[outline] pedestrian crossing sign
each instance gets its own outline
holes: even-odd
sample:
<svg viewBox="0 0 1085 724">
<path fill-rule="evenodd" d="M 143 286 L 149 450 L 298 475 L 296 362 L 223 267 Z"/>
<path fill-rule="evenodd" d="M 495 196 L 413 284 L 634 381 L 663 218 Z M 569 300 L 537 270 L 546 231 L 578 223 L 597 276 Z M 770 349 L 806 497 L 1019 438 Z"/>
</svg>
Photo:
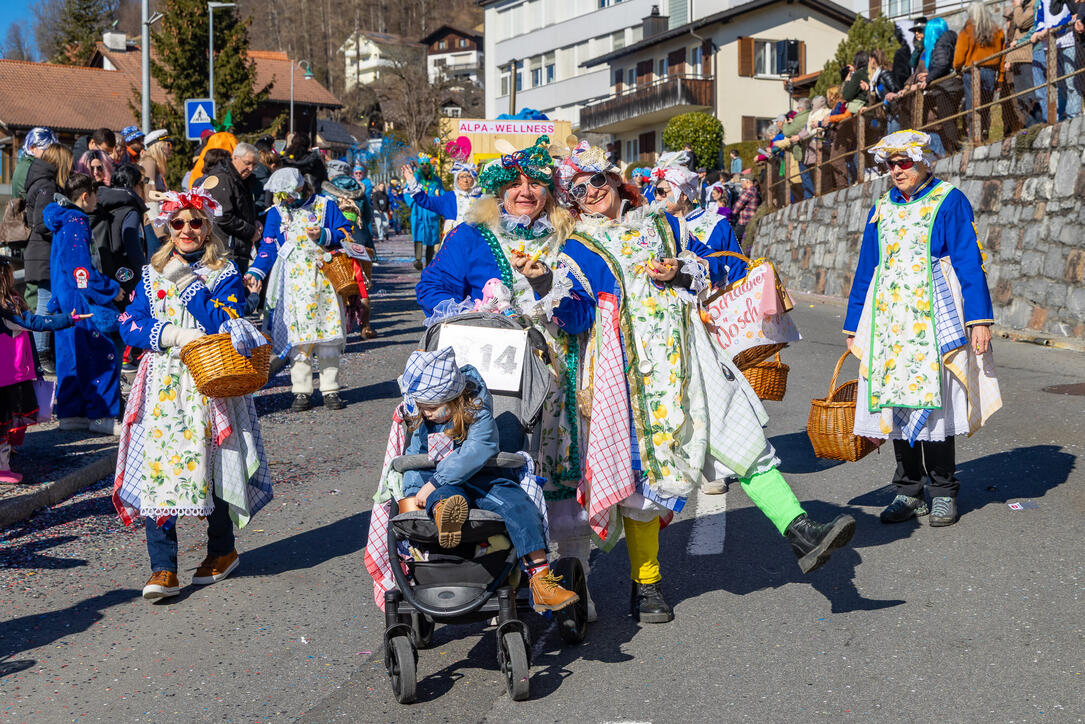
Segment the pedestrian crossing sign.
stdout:
<svg viewBox="0 0 1085 724">
<path fill-rule="evenodd" d="M 184 104 L 185 122 L 185 135 L 187 140 L 198 141 L 205 130 L 214 130 L 213 123 L 215 116 L 215 102 L 211 99 L 203 98 L 186 99 Z"/>
</svg>

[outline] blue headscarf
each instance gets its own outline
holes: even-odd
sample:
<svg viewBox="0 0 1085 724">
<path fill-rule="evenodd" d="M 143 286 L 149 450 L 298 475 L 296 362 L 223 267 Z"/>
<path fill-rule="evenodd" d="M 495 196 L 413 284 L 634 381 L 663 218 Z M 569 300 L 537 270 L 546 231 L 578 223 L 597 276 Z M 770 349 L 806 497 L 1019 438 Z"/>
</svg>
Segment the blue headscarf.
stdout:
<svg viewBox="0 0 1085 724">
<path fill-rule="evenodd" d="M 924 48 L 922 59 L 925 67 L 929 72 L 932 52 L 937 41 L 943 34 L 949 30 L 947 23 L 943 18 L 933 18 L 927 22 L 925 27 L 923 44 Z"/>
</svg>

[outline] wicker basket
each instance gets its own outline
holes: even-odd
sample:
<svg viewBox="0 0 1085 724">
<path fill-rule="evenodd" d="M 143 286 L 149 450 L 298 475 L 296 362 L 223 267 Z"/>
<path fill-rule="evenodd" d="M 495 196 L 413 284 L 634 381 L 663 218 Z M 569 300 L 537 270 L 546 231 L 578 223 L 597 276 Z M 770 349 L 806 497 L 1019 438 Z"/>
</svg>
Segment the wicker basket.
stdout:
<svg viewBox="0 0 1085 724">
<path fill-rule="evenodd" d="M 781 361 L 780 354 L 777 352 L 774 359 L 766 360 L 742 370 L 744 375 L 759 398 L 763 400 L 782 401 L 786 392 L 788 372 L 790 368 Z"/>
<path fill-rule="evenodd" d="M 850 353 L 845 351 L 836 365 L 829 386 L 829 393 L 826 398 L 812 400 L 807 429 L 808 434 L 816 457 L 820 458 L 854 462 L 864 457 L 878 447 L 867 438 L 853 435 L 858 379 L 849 381 L 837 387 L 836 383 L 843 364 Z"/>
<path fill-rule="evenodd" d="M 270 343 L 252 350 L 251 357 L 247 358 L 235 351 L 229 333 L 219 333 L 204 336 L 185 345 L 181 350 L 180 357 L 191 373 L 200 392 L 208 397 L 221 398 L 249 395 L 267 384 L 271 349 Z"/>
<path fill-rule="evenodd" d="M 771 344 L 757 345 L 746 349 L 734 356 L 733 362 L 738 369 L 744 372 L 748 369 L 768 360 L 779 353 L 783 349 L 788 346 L 787 343 L 773 343 Z"/>
<path fill-rule="evenodd" d="M 352 259 L 346 253 L 337 253 L 332 255 L 331 261 L 324 262 L 320 269 L 332 285 L 336 293 L 345 298 L 359 295 L 360 291 L 354 275 L 354 267 Z"/>
</svg>

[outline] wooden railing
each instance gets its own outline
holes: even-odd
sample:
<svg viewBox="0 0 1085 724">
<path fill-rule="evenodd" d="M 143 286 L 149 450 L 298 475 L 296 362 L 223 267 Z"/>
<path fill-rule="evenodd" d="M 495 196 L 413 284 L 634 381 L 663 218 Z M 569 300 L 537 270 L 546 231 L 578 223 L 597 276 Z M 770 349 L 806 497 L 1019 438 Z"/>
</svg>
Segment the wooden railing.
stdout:
<svg viewBox="0 0 1085 724">
<path fill-rule="evenodd" d="M 599 102 L 584 106 L 581 110 L 580 120 L 582 128 L 590 130 L 612 123 L 640 116 L 652 112 L 682 105 L 711 107 L 714 78 L 710 76 L 684 74 L 667 76 L 651 82 L 624 89 L 612 96 Z"/>
</svg>

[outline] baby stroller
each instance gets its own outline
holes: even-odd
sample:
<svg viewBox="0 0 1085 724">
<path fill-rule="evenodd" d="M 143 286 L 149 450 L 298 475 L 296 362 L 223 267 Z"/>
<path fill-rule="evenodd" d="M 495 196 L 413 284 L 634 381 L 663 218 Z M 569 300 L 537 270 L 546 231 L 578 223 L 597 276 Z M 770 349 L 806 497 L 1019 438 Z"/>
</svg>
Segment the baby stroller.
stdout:
<svg viewBox="0 0 1085 724">
<path fill-rule="evenodd" d="M 393 554 L 394 587 L 385 593 L 385 663 L 396 699 L 407 704 L 415 698 L 417 650 L 429 647 L 436 623 L 467 623 L 497 619 L 497 659 L 511 699 L 519 701 L 529 698 L 529 632 L 520 615 L 533 610 L 517 553 L 508 543 L 503 519 L 495 513 L 472 508 L 463 527 L 461 544 L 449 549 L 439 547 L 437 526 L 423 510 L 397 514 L 397 508 L 389 510 L 388 548 Z M 539 448 L 537 425 L 550 384 L 547 344 L 538 332 L 528 329 L 518 392 L 491 390 L 501 452 L 487 463 L 486 470 L 503 470 L 513 479 L 525 461 L 516 451 L 528 451 L 534 458 Z M 562 576 L 564 587 L 579 594 L 579 602 L 553 613 L 562 639 L 568 643 L 580 643 L 586 634 L 588 596 L 585 576 L 578 558 L 562 558 L 550 565 L 555 574 Z M 436 350 L 443 324 L 523 331 L 524 327 L 513 318 L 481 313 L 464 313 L 428 328 L 420 346 L 427 350 Z M 434 469 L 435 465 L 427 455 L 406 455 L 395 458 L 391 466 L 398 471 Z M 406 572 L 395 562 L 396 552 L 405 543 L 411 553 Z M 475 365 L 491 386 L 485 365 Z"/>
</svg>

